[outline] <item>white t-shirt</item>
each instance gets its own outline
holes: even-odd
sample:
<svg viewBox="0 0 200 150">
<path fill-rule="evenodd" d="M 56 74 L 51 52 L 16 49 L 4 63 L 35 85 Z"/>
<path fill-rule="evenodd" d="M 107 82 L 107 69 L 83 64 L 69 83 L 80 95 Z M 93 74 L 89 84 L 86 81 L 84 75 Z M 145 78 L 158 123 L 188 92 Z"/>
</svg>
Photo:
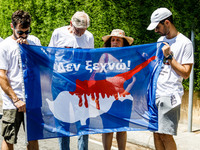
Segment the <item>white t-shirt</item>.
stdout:
<svg viewBox="0 0 200 150">
<path fill-rule="evenodd" d="M 70 30 L 68 30 L 70 26 L 65 26 L 63 27 L 62 27 L 55 29 L 52 35 L 49 45 L 49 47 L 61 47 L 66 48 L 64 47 L 77 48 L 94 48 L 94 39 L 93 34 L 86 30 L 84 34 L 82 36 L 78 36 L 74 35 L 73 34 L 68 31 Z"/>
<path fill-rule="evenodd" d="M 157 85 L 156 95 L 157 97 L 162 96 L 169 96 L 173 94 L 179 94 L 181 97 L 184 93 L 182 82 L 183 78 L 174 71 L 171 66 L 167 61 L 164 65 L 164 62 L 162 65 L 162 69 L 158 78 Z M 184 35 L 180 33 L 175 37 L 171 39 L 168 39 L 164 36 L 161 37 L 157 40 L 160 41 L 164 41 L 168 43 L 169 43 L 171 51 L 172 51 L 175 59 L 178 63 L 183 64 L 192 64 L 194 63 L 193 48 L 192 42 L 185 36 Z"/>
<path fill-rule="evenodd" d="M 0 69 L 7 70 L 7 76 L 9 81 L 12 88 L 16 94 L 18 98 L 22 99 L 23 98 L 22 87 L 22 74 L 20 73 L 19 56 L 19 44 L 14 40 L 10 37 L 7 38 L 0 43 Z M 12 100 L 6 95 L 2 89 L 3 108 L 4 109 L 16 109 L 16 108 L 13 104 Z M 36 45 L 40 46 L 40 40 L 36 37 L 32 35 L 29 35 L 27 39 L 28 43 L 31 45 Z"/>
<path fill-rule="evenodd" d="M 0 42 L 4 41 L 3 40 L 0 36 Z"/>
</svg>

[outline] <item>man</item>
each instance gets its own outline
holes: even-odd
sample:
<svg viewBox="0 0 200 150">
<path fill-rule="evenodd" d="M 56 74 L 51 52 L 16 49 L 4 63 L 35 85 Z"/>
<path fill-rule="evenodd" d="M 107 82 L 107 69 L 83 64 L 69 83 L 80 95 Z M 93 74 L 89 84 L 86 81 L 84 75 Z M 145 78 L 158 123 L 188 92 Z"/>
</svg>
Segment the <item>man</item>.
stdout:
<svg viewBox="0 0 200 150">
<path fill-rule="evenodd" d="M 94 39 L 93 34 L 88 31 L 87 30 L 90 24 L 90 20 L 88 15 L 83 11 L 77 11 L 72 17 L 70 23 L 70 25 L 55 29 L 52 35 L 49 45 L 49 47 L 54 47 L 73 48 L 94 48 Z M 88 135 L 82 135 L 84 136 L 79 136 L 78 141 L 78 149 L 81 150 L 87 150 L 88 148 Z M 61 137 L 63 138 L 59 138 L 60 149 L 63 150 L 69 150 L 70 148 L 69 149 L 70 138 L 68 137 Z"/>
<path fill-rule="evenodd" d="M 176 150 L 177 148 L 173 136 L 177 134 L 178 123 L 180 118 L 180 109 L 181 99 L 184 91 L 183 90 L 182 82 L 183 78 L 186 79 L 189 77 L 194 61 L 193 54 L 193 46 L 191 41 L 177 30 L 173 23 L 172 12 L 166 8 L 159 8 L 153 12 L 151 16 L 151 23 L 146 30 L 151 30 L 155 29 L 155 32 L 162 36 L 157 41 L 164 41 L 164 45 L 162 49 L 164 56 L 164 60 L 160 74 L 158 78 L 157 84 L 156 97 L 156 104 L 158 108 L 158 132 L 154 133 L 154 140 L 155 146 L 157 150 Z"/>
<path fill-rule="evenodd" d="M 90 24 L 90 20 L 88 15 L 84 12 L 79 12 L 78 10 L 72 17 L 70 23 L 70 25 L 55 29 L 52 35 L 49 45 L 49 47 L 53 47 L 78 48 L 94 48 L 94 38 L 92 34 L 88 31 L 87 30 Z"/>
<path fill-rule="evenodd" d="M 12 22 L 10 25 L 13 31 L 12 35 L 8 37 L 0 43 L 0 85 L 2 89 L 3 110 L 2 125 L 2 135 L 4 138 L 2 142 L 2 150 L 13 150 L 13 144 L 17 143 L 17 136 L 21 123 L 24 123 L 24 114 L 26 111 L 26 105 L 24 101 L 24 98 L 22 90 L 22 75 L 20 70 L 19 57 L 20 59 L 19 49 L 19 45 L 18 43 L 22 44 L 41 45 L 39 39 L 32 35 L 28 35 L 31 31 L 30 27 L 31 21 L 31 16 L 27 13 L 22 10 L 18 10 L 12 14 Z M 29 141 L 27 148 L 30 150 L 35 150 L 39 149 L 38 146 L 38 141 Z"/>
</svg>

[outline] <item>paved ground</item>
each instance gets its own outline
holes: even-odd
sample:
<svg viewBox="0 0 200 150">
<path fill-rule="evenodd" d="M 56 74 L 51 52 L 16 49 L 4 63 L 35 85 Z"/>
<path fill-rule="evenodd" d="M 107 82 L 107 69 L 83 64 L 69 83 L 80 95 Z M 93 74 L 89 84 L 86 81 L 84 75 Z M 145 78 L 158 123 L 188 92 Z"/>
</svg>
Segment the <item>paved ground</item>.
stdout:
<svg viewBox="0 0 200 150">
<path fill-rule="evenodd" d="M 200 150 L 200 132 L 199 128 L 193 127 L 193 132 L 188 132 L 187 128 L 187 124 L 179 124 L 178 133 L 178 135 L 176 136 L 174 136 L 175 141 L 177 145 L 177 149 L 180 150 Z M 154 150 L 155 148 L 154 146 L 153 135 L 151 132 L 147 131 L 140 131 L 134 132 L 130 131 L 132 132 L 128 132 L 128 141 L 132 143 L 137 143 L 137 145 L 143 146 L 147 148 L 153 149 Z"/>
</svg>

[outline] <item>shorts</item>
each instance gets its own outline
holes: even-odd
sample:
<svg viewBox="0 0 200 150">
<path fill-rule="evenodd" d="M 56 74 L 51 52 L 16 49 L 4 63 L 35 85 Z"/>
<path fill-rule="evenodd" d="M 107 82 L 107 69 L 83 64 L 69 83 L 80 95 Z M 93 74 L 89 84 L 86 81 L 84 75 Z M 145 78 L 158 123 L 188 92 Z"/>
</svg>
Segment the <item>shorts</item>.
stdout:
<svg viewBox="0 0 200 150">
<path fill-rule="evenodd" d="M 3 110 L 2 125 L 2 136 L 3 136 L 5 141 L 10 144 L 16 144 L 17 142 L 17 137 L 21 123 L 23 123 L 23 127 L 24 125 L 24 113 L 22 112 L 18 112 L 18 110 L 16 109 L 5 109 L 7 110 Z"/>
<path fill-rule="evenodd" d="M 162 97 L 156 98 L 156 104 L 158 108 L 158 129 L 157 133 L 167 134 L 172 135 L 177 135 L 178 123 L 180 119 L 180 105 L 177 106 L 173 108 L 172 105 L 171 96 L 164 96 Z"/>
</svg>

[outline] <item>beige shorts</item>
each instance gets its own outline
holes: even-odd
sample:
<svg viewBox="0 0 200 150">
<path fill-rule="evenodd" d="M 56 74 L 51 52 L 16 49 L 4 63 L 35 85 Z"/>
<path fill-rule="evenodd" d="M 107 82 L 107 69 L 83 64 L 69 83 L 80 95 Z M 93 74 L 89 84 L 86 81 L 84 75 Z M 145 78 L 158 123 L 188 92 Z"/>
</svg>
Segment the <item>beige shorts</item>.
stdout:
<svg viewBox="0 0 200 150">
<path fill-rule="evenodd" d="M 3 136 L 5 141 L 10 144 L 14 144 L 17 143 L 17 138 L 18 132 L 21 124 L 22 122 L 24 127 L 24 113 L 22 112 L 18 112 L 18 110 L 16 109 L 6 109 L 8 110 L 3 110 L 2 125 L 2 136 Z"/>
</svg>

